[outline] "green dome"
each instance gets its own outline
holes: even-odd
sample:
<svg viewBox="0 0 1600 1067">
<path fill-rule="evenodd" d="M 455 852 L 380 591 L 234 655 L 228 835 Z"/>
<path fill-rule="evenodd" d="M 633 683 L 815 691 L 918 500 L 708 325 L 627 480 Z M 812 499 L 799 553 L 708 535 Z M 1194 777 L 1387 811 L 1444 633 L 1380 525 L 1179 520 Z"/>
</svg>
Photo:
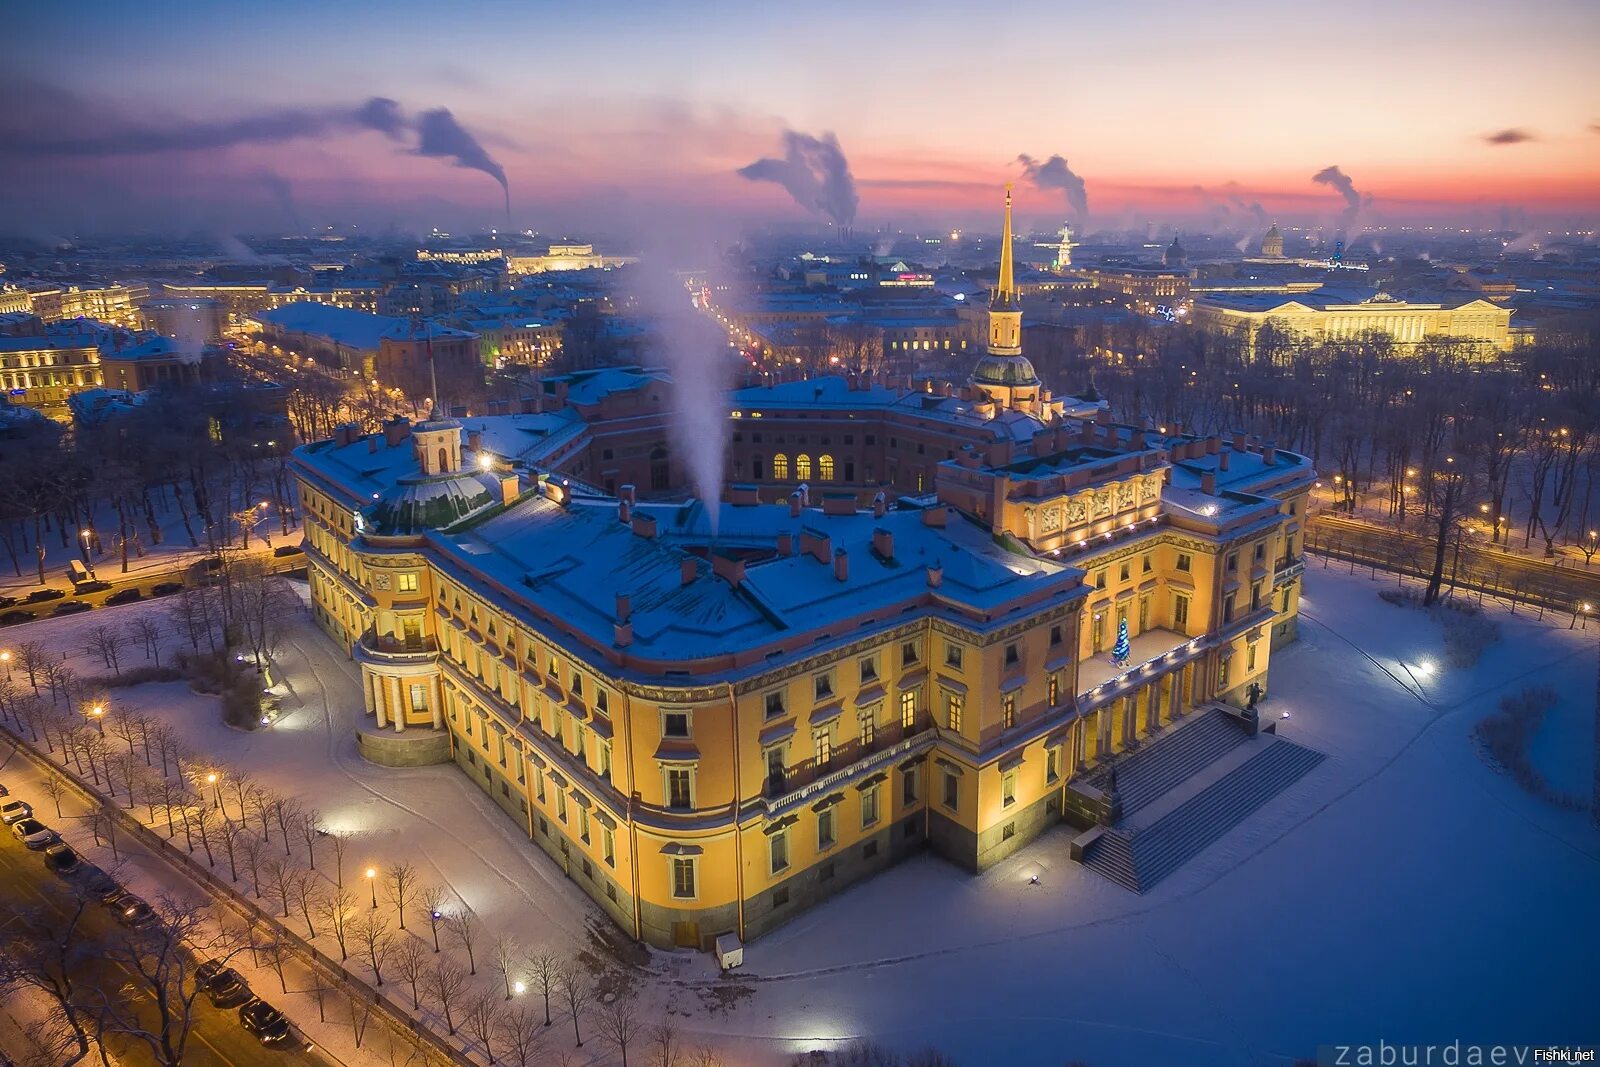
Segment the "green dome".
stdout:
<svg viewBox="0 0 1600 1067">
<path fill-rule="evenodd" d="M 986 355 L 977 364 L 971 376 L 971 383 L 1012 387 L 1038 385 L 1040 381 L 1031 363 L 1026 357 Z"/>
<path fill-rule="evenodd" d="M 403 536 L 449 526 L 467 516 L 500 500 L 500 486 L 492 475 L 465 471 L 459 471 L 445 476 L 403 478 L 368 510 L 368 523 L 372 532 L 379 535 Z"/>
</svg>

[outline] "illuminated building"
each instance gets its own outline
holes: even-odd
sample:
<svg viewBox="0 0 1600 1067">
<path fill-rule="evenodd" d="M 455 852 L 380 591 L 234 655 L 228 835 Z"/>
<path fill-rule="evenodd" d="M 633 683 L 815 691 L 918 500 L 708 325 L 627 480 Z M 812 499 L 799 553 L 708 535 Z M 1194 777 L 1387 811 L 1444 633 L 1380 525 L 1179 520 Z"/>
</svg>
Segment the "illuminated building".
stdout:
<svg viewBox="0 0 1600 1067">
<path fill-rule="evenodd" d="M 756 938 L 810 905 L 926 847 L 968 870 L 985 870 L 1063 818 L 1068 784 L 1199 706 L 1220 698 L 1242 705 L 1267 679 L 1273 644 L 1293 639 L 1298 609 L 1300 524 L 1314 473 L 1306 459 L 1257 441 L 1111 423 L 1103 404 L 1045 397 L 1029 379 L 1011 268 L 1005 259 L 989 310 L 989 347 L 965 388 L 915 391 L 900 383 L 822 378 L 736 392 L 729 463 L 738 477 L 714 509 L 681 495 L 687 481 L 666 429 L 670 380 L 663 372 L 617 367 L 551 378 L 529 414 L 391 424 L 367 437 L 350 427 L 293 455 L 306 525 L 314 619 L 360 664 L 367 715 L 358 745 L 370 761 L 400 764 L 452 761 L 630 935 L 657 945 L 704 946 L 725 931 Z M 1114 666 L 1105 658 L 1123 621 L 1133 637 L 1134 662 Z"/>
<path fill-rule="evenodd" d="M 102 379 L 99 342 L 91 336 L 53 334 L 45 336 L 0 336 L 0 383 L 12 403 L 34 408 L 52 407 L 64 404 L 73 393 L 100 386 Z"/>
<path fill-rule="evenodd" d="M 1127 296 L 1135 311 L 1145 315 L 1154 315 L 1163 307 L 1175 309 L 1185 306 L 1190 297 L 1191 272 L 1184 268 L 1127 264 L 1105 264 L 1100 266 L 1079 268 L 1078 273 L 1090 279 L 1097 288 Z"/>
<path fill-rule="evenodd" d="M 552 244 L 545 255 L 530 256 L 512 255 L 506 257 L 508 271 L 512 276 L 559 271 L 570 271 L 590 269 L 609 269 L 637 262 L 637 257 L 600 254 L 596 252 L 591 244 Z"/>
<path fill-rule="evenodd" d="M 1429 340 L 1454 339 L 1486 352 L 1507 350 L 1511 345 L 1509 328 L 1512 310 L 1469 292 L 1444 293 L 1436 300 L 1424 301 L 1398 298 L 1378 290 L 1323 287 L 1313 291 L 1289 295 L 1272 293 L 1209 294 L 1193 303 L 1194 326 L 1219 336 L 1233 338 L 1252 353 L 1262 330 L 1271 325 L 1288 340 L 1314 342 L 1356 338 L 1371 332 L 1387 334 L 1402 349 Z"/>
<path fill-rule="evenodd" d="M 1283 239 L 1275 223 L 1273 223 L 1263 238 L 1261 243 L 1260 252 L 1262 257 L 1272 259 L 1284 259 L 1284 244 Z"/>
</svg>

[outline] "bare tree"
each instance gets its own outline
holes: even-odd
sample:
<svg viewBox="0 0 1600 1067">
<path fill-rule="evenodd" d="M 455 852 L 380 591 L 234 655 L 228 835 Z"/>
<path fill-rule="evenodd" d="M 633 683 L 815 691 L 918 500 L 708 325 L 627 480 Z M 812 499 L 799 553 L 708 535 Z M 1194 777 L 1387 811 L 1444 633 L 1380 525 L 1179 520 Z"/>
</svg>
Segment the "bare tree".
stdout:
<svg viewBox="0 0 1600 1067">
<path fill-rule="evenodd" d="M 453 960 L 443 958 L 427 971 L 422 983 L 425 992 L 438 1003 L 445 1018 L 448 1033 L 453 1036 L 456 1032 L 452 1011 L 453 1005 L 457 1003 L 467 983 L 467 975 Z"/>
<path fill-rule="evenodd" d="M 580 1021 L 588 1010 L 592 997 L 592 990 L 580 961 L 572 959 L 562 962 L 557 974 L 557 987 L 565 1012 L 573 1024 L 576 1045 L 581 1048 L 583 1044 Z"/>
<path fill-rule="evenodd" d="M 344 861 L 349 847 L 350 839 L 347 835 L 336 833 L 330 833 L 330 840 L 335 859 L 335 884 L 339 889 L 344 890 Z"/>
<path fill-rule="evenodd" d="M 610 1001 L 602 1001 L 597 1012 L 596 1024 L 604 1040 L 617 1050 L 623 1067 L 628 1067 L 628 1049 L 641 1035 L 642 1024 L 638 1021 L 635 1001 L 631 996 L 612 994 Z"/>
<path fill-rule="evenodd" d="M 327 834 L 320 811 L 315 808 L 305 808 L 295 823 L 295 827 L 305 845 L 310 868 L 315 871 L 315 847 L 319 838 Z"/>
<path fill-rule="evenodd" d="M 438 927 L 443 917 L 442 907 L 449 894 L 442 884 L 425 884 L 418 889 L 417 896 L 418 902 L 425 911 L 429 920 L 435 953 L 440 951 Z"/>
<path fill-rule="evenodd" d="M 134 754 L 136 743 L 142 734 L 142 730 L 132 711 L 124 711 L 119 709 L 115 715 L 106 714 L 110 720 L 109 727 L 110 733 L 127 744 L 129 755 Z"/>
<path fill-rule="evenodd" d="M 476 923 L 473 914 L 464 907 L 447 916 L 444 921 L 448 934 L 467 952 L 469 959 L 469 974 L 476 975 L 475 964 L 474 945 L 477 934 Z"/>
<path fill-rule="evenodd" d="M 527 965 L 532 982 L 542 995 L 544 1006 L 544 1025 L 548 1026 L 552 1024 L 551 1009 L 552 994 L 557 990 L 561 964 L 560 959 L 551 952 L 542 950 L 533 954 L 528 958 Z"/>
<path fill-rule="evenodd" d="M 416 938 L 407 936 L 398 939 L 392 953 L 392 968 L 411 988 L 413 999 L 413 1010 L 420 1010 L 420 999 L 419 984 L 427 968 L 427 961 L 430 954 L 425 944 Z"/>
<path fill-rule="evenodd" d="M 385 920 L 375 913 L 368 911 L 358 916 L 351 924 L 351 932 L 358 943 L 364 948 L 377 985 L 381 987 L 383 983 L 381 970 L 393 948 L 394 935 L 388 930 Z"/>
<path fill-rule="evenodd" d="M 218 838 L 228 859 L 230 867 L 230 881 L 238 882 L 237 858 L 241 835 L 244 829 L 242 825 L 224 816 L 217 825 Z"/>
<path fill-rule="evenodd" d="M 250 812 L 251 799 L 256 791 L 251 774 L 237 768 L 229 768 L 223 776 L 223 779 L 231 790 L 240 812 L 240 822 L 246 821 Z"/>
<path fill-rule="evenodd" d="M 476 993 L 468 999 L 464 1012 L 464 1027 L 483 1047 L 488 1062 L 491 1066 L 497 1063 L 494 1044 L 500 1030 L 500 1017 L 503 1010 L 501 1000 L 491 992 L 484 990 Z"/>
<path fill-rule="evenodd" d="M 292 834 L 296 830 L 301 817 L 301 808 L 299 802 L 294 799 L 274 795 L 271 811 L 274 822 L 278 826 L 284 846 L 285 857 L 289 859 Z"/>
<path fill-rule="evenodd" d="M 140 614 L 129 623 L 128 631 L 131 638 L 141 643 L 143 647 L 145 658 L 151 660 L 156 666 L 160 666 L 160 641 L 162 630 L 155 618 L 148 614 Z"/>
<path fill-rule="evenodd" d="M 57 819 L 63 818 L 61 803 L 63 797 L 69 794 L 69 789 L 58 773 L 49 773 L 41 781 L 40 786 L 45 795 L 53 802 Z"/>
<path fill-rule="evenodd" d="M 172 730 L 163 723 L 152 728 L 150 740 L 161 760 L 162 776 L 172 775 L 172 764 L 182 749 L 182 742 Z M 181 778 L 181 767 L 177 776 Z"/>
<path fill-rule="evenodd" d="M 417 875 L 414 867 L 407 863 L 397 861 L 389 866 L 384 872 L 385 882 L 384 888 L 386 897 L 396 906 L 400 930 L 406 929 L 405 918 L 405 910 L 408 902 L 416 892 Z"/>
<path fill-rule="evenodd" d="M 308 938 L 313 939 L 317 936 L 311 916 L 318 905 L 321 893 L 318 878 L 310 871 L 297 867 L 290 885 L 290 895 L 294 902 L 306 925 Z"/>
<path fill-rule="evenodd" d="M 663 1014 L 661 1021 L 651 1030 L 652 1054 L 651 1067 L 678 1067 L 681 1051 L 678 1045 L 678 1032 L 669 1015 Z"/>
<path fill-rule="evenodd" d="M 47 667 L 56 663 L 56 657 L 39 641 L 29 641 L 18 644 L 15 655 L 18 667 L 24 672 L 35 695 L 39 694 L 40 688 L 39 683 Z"/>
<path fill-rule="evenodd" d="M 350 893 L 346 890 L 336 888 L 333 892 L 326 893 L 319 898 L 315 907 L 316 913 L 323 924 L 332 932 L 339 946 L 341 954 L 341 962 L 348 960 L 347 941 L 355 912 L 355 903 Z"/>
<path fill-rule="evenodd" d="M 87 635 L 89 643 L 87 651 L 100 656 L 105 666 L 112 671 L 114 675 L 120 676 L 120 657 L 126 638 L 122 628 L 101 624 L 90 628 Z"/>
<path fill-rule="evenodd" d="M 262 874 L 266 856 L 266 846 L 257 838 L 247 833 L 240 836 L 239 848 L 251 877 L 254 896 L 258 900 L 262 899 L 263 879 Z"/>
<path fill-rule="evenodd" d="M 280 917 L 287 919 L 290 915 L 290 898 L 292 894 L 292 886 L 297 868 L 289 862 L 281 861 L 275 857 L 263 861 L 262 872 L 265 881 L 280 904 Z"/>
<path fill-rule="evenodd" d="M 537 1010 L 530 1003 L 522 1002 L 514 1005 L 503 1012 L 499 1020 L 499 1037 L 507 1060 L 516 1067 L 529 1067 L 534 1063 L 544 1036 L 544 1024 L 540 1021 Z"/>
<path fill-rule="evenodd" d="M 0 946 L 0 992 L 32 988 L 49 998 L 53 1012 L 65 1025 L 72 1041 L 58 1061 L 64 1067 L 81 1061 L 90 1051 L 89 1032 L 93 1019 L 83 1006 L 82 979 L 96 951 L 89 939 L 80 935 L 79 924 L 88 906 L 88 899 L 79 897 L 64 925 L 58 916 L 24 911 L 17 914 Z"/>
<path fill-rule="evenodd" d="M 278 801 L 278 794 L 263 787 L 252 788 L 247 797 L 241 797 L 241 809 L 247 808 L 259 824 L 263 841 L 271 844 L 271 827 L 274 820 L 274 807 Z"/>
<path fill-rule="evenodd" d="M 143 1043 L 161 1067 L 180 1067 L 196 1017 L 195 1004 L 202 989 L 193 972 L 196 959 L 208 957 L 226 961 L 238 950 L 225 933 L 212 932 L 206 907 L 164 897 L 153 904 L 159 920 L 144 930 L 127 932 L 113 942 L 105 954 L 129 974 L 133 985 L 145 995 L 133 997 L 121 995 L 101 997 L 100 1010 L 109 1022 L 108 1029 Z"/>
<path fill-rule="evenodd" d="M 509 1001 L 512 996 L 512 981 L 510 976 L 518 967 L 520 949 L 515 939 L 510 934 L 500 933 L 495 936 L 492 943 L 493 963 L 496 971 L 501 974 L 504 988 L 504 998 Z"/>
</svg>

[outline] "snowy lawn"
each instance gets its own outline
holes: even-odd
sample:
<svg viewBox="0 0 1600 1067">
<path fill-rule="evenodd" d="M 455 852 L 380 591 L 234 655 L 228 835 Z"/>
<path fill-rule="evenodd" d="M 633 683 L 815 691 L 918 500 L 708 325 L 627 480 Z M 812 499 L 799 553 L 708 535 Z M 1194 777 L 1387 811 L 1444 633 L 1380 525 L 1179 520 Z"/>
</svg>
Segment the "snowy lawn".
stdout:
<svg viewBox="0 0 1600 1067">
<path fill-rule="evenodd" d="M 706 956 L 653 952 L 631 976 L 644 1018 L 670 1011 L 688 1040 L 715 1043 L 733 1063 L 784 1064 L 793 1053 L 864 1035 L 906 1049 L 933 1044 L 964 1064 L 1289 1065 L 1325 1044 L 1393 1041 L 1562 1043 L 1597 1040 L 1595 960 L 1600 953 L 1600 836 L 1584 813 L 1558 810 L 1530 796 L 1478 759 L 1470 728 L 1507 693 L 1538 682 L 1562 694 L 1536 741 L 1534 754 L 1552 783 L 1582 793 L 1593 770 L 1596 641 L 1600 634 L 1492 606 L 1502 637 L 1471 670 L 1445 669 L 1439 625 L 1419 611 L 1383 604 L 1375 592 L 1395 584 L 1309 563 L 1299 643 L 1275 653 L 1263 719 L 1330 758 L 1213 847 L 1140 898 L 1070 863 L 1062 827 L 977 878 L 930 857 L 915 859 L 812 910 L 747 948 L 744 969 L 722 980 Z M 562 954 L 598 950 L 589 928 L 606 920 L 514 824 L 453 766 L 395 770 L 367 766 L 354 752 L 360 703 L 355 666 L 304 619 L 279 657 L 286 717 L 270 730 L 245 735 L 221 726 L 214 701 L 168 683 L 114 693 L 181 724 L 194 747 L 321 811 L 332 829 L 360 835 L 350 854 L 355 865 L 414 862 L 425 881 L 445 883 L 487 928 Z M 74 631 L 146 605 L 13 628 L 6 637 L 84 644 Z M 479 950 L 480 982 L 498 982 Z"/>
</svg>

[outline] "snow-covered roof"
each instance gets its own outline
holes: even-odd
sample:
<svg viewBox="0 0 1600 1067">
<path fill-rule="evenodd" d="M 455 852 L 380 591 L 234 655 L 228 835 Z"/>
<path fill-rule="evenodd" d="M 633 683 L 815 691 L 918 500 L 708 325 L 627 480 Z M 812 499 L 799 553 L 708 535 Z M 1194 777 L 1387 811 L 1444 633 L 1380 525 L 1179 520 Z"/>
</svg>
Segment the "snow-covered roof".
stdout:
<svg viewBox="0 0 1600 1067">
<path fill-rule="evenodd" d="M 256 314 L 256 321 L 289 333 L 314 335 L 354 349 L 377 350 L 383 338 L 405 340 L 471 338 L 476 336 L 470 332 L 434 323 L 416 323 L 406 318 L 379 315 L 312 301 L 298 301 Z"/>
</svg>

